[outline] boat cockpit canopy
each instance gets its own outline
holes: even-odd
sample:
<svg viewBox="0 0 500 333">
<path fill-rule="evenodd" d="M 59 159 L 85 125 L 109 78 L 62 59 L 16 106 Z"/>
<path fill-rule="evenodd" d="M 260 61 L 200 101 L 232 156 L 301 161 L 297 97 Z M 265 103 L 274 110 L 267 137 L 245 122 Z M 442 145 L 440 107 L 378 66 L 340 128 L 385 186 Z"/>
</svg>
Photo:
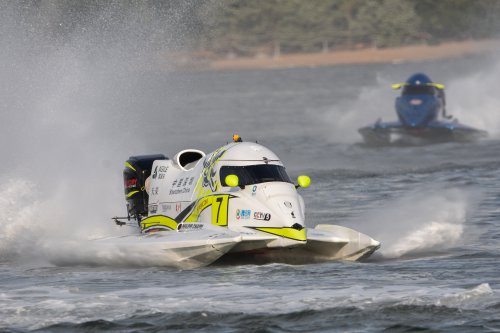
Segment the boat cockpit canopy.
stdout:
<svg viewBox="0 0 500 333">
<path fill-rule="evenodd" d="M 429 85 L 405 85 L 403 88 L 402 94 L 405 95 L 434 95 L 436 90 L 437 89 L 433 86 Z"/>
<path fill-rule="evenodd" d="M 225 182 L 226 176 L 233 174 L 239 177 L 239 186 L 243 186 L 275 181 L 282 182 L 293 183 L 286 172 L 284 166 L 269 164 L 260 164 L 256 165 L 236 166 L 222 166 L 220 170 L 221 186 L 227 186 Z"/>
</svg>

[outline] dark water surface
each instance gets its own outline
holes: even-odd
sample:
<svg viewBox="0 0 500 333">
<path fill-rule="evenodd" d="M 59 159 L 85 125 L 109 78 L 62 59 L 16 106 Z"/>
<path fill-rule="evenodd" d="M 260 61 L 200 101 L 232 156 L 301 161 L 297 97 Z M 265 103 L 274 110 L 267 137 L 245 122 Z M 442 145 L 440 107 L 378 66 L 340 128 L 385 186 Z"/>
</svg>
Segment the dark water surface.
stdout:
<svg viewBox="0 0 500 333">
<path fill-rule="evenodd" d="M 500 140 L 500 98 L 496 91 L 499 71 L 492 57 L 426 63 L 354 66 L 257 71 L 128 74 L 124 77 L 86 74 L 73 89 L 66 89 L 68 81 L 55 81 L 23 104 L 23 112 L 29 116 L 22 127 L 23 139 L 13 133 L 0 188 L 0 332 L 351 332 L 500 332 Z M 210 152 L 230 140 L 233 131 L 267 146 L 282 158 L 292 178 L 305 173 L 312 177 L 312 187 L 300 190 L 305 199 L 307 224 L 332 223 L 353 227 L 381 241 L 383 246 L 368 260 L 361 263 L 339 262 L 293 266 L 284 264 L 219 266 L 183 271 L 159 267 L 137 267 L 124 261 L 119 253 L 102 253 L 102 265 L 86 266 L 84 238 L 122 232 L 108 218 L 125 212 L 121 175 L 123 161 L 132 154 L 161 153 L 172 156 L 181 149 L 195 148 Z M 415 71 L 423 71 L 448 87 L 448 111 L 464 123 L 489 130 L 491 139 L 471 144 L 452 143 L 418 147 L 365 148 L 356 130 L 380 117 L 394 119 L 393 103 L 396 93 L 390 90 L 390 83 L 404 80 Z M 68 265 L 55 265 L 53 258 L 64 256 Z M 104 264 L 116 257 L 117 265 Z M 72 239 L 72 246 L 60 245 Z M 62 78 L 75 77 L 73 72 Z"/>
</svg>

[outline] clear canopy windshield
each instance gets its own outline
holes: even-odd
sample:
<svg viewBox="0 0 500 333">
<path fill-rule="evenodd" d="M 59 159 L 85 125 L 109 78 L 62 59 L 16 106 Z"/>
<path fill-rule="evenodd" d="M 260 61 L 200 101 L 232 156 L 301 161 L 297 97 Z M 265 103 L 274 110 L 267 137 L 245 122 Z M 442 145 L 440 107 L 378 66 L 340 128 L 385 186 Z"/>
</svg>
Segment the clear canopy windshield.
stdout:
<svg viewBox="0 0 500 333">
<path fill-rule="evenodd" d="M 239 177 L 239 185 L 242 186 L 275 181 L 292 183 L 283 166 L 267 164 L 258 164 L 260 165 L 236 166 L 221 166 L 220 172 L 221 182 L 223 186 L 227 186 L 225 182 L 226 176 L 233 174 Z"/>
<path fill-rule="evenodd" d="M 426 85 L 407 85 L 405 86 L 404 86 L 402 94 L 405 95 L 434 95 L 436 89 L 432 86 Z"/>
</svg>

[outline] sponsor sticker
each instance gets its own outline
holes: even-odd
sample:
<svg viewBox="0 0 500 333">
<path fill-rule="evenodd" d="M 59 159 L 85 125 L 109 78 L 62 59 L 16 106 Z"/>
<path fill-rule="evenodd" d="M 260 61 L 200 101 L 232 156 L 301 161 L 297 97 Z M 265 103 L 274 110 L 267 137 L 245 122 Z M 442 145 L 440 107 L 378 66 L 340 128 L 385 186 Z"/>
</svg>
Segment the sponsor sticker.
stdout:
<svg viewBox="0 0 500 333">
<path fill-rule="evenodd" d="M 243 210 L 237 209 L 236 214 L 236 219 L 249 219 L 251 215 L 251 210 Z"/>
<path fill-rule="evenodd" d="M 208 187 L 213 193 L 217 190 L 219 186 L 218 182 L 216 179 L 217 170 L 216 170 L 215 166 L 218 160 L 226 151 L 223 146 L 217 150 L 214 151 L 210 157 L 205 159 L 203 166 L 204 167 L 202 175 L 203 178 L 202 187 L 206 188 Z"/>
<path fill-rule="evenodd" d="M 255 195 L 257 190 L 257 185 L 254 185 L 252 188 L 252 195 Z"/>
<path fill-rule="evenodd" d="M 137 179 L 135 178 L 130 178 L 132 179 L 128 179 L 125 184 L 125 187 L 131 189 L 129 188 L 133 188 L 136 187 L 137 183 Z"/>
<path fill-rule="evenodd" d="M 188 193 L 190 192 L 190 188 L 185 188 L 187 187 L 179 189 L 172 190 L 172 188 L 169 192 L 169 195 L 174 195 Z"/>
<path fill-rule="evenodd" d="M 207 197 L 202 200 L 200 200 L 194 209 L 195 214 L 198 215 L 206 208 L 211 204 L 211 198 L 209 197 Z"/>
<path fill-rule="evenodd" d="M 269 221 L 271 218 L 271 214 L 269 213 L 258 212 L 254 212 L 254 219 L 256 220 L 260 220 Z"/>
<path fill-rule="evenodd" d="M 188 231 L 189 230 L 200 230 L 204 228 L 203 224 L 195 223 L 182 223 L 178 225 L 178 230 Z"/>
</svg>

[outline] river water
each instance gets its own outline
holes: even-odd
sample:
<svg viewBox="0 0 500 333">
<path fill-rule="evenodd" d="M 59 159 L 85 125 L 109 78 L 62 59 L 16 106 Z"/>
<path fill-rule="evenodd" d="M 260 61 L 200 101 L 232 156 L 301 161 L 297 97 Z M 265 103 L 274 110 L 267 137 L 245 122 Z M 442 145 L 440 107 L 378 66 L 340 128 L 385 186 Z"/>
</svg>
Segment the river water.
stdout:
<svg viewBox="0 0 500 333">
<path fill-rule="evenodd" d="M 46 59 L 50 64 L 32 64 L 9 82 L 2 81 L 2 161 L 0 182 L 0 332 L 376 332 L 500 332 L 500 154 L 500 98 L 497 92 L 499 71 L 494 55 L 421 63 L 365 65 L 259 71 L 195 72 L 120 71 L 119 67 L 92 66 L 69 51 L 58 51 Z M 91 237 L 123 233 L 109 218 L 125 212 L 121 174 L 124 162 L 130 155 L 160 153 L 172 156 L 183 148 L 197 148 L 209 153 L 230 140 L 232 133 L 238 133 L 247 141 L 257 141 L 279 154 L 292 178 L 305 173 L 312 178 L 312 187 L 300 190 L 306 204 L 306 224 L 331 223 L 355 228 L 382 242 L 381 248 L 365 262 L 334 262 L 304 265 L 217 265 L 185 271 L 150 265 L 142 266 L 118 253 L 96 253 L 90 264 L 84 241 Z M 465 124 L 488 130 L 491 137 L 481 142 L 464 144 L 450 143 L 426 146 L 371 148 L 362 145 L 357 129 L 381 117 L 386 120 L 394 119 L 394 93 L 389 84 L 401 81 L 419 70 L 447 86 L 448 111 Z"/>
</svg>

